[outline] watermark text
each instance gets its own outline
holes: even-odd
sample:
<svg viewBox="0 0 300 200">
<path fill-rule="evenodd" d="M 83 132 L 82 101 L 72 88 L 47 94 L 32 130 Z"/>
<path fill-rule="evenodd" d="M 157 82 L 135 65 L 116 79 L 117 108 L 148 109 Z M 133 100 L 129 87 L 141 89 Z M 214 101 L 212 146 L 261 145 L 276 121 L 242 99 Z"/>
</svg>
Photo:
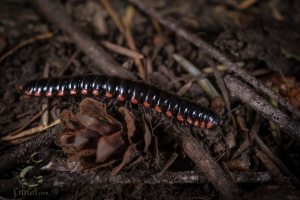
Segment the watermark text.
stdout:
<svg viewBox="0 0 300 200">
<path fill-rule="evenodd" d="M 27 190 L 16 188 L 14 190 L 14 195 L 17 196 L 22 196 L 26 195 L 30 196 L 31 195 L 48 195 L 48 192 L 42 191 L 38 191 L 37 188 L 28 188 Z"/>
</svg>

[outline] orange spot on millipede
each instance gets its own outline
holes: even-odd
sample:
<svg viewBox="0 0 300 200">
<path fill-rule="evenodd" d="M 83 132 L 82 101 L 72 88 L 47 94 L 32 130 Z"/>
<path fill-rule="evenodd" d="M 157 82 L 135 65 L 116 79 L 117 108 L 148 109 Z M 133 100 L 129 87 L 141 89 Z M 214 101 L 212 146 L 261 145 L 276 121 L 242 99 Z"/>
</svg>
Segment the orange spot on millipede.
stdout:
<svg viewBox="0 0 300 200">
<path fill-rule="evenodd" d="M 138 104 L 138 100 L 134 98 L 132 98 L 131 101 L 132 103 L 137 104 Z"/>
<path fill-rule="evenodd" d="M 194 123 L 194 126 L 199 126 L 199 121 L 197 119 Z"/>
<path fill-rule="evenodd" d="M 88 91 L 86 89 L 82 89 L 81 92 L 81 94 L 88 94 Z"/>
<path fill-rule="evenodd" d="M 166 114 L 167 116 L 172 117 L 172 112 L 171 111 L 167 111 Z"/>
<path fill-rule="evenodd" d="M 188 118 L 187 121 L 189 124 L 192 124 L 192 119 L 190 118 Z"/>
<path fill-rule="evenodd" d="M 112 94 L 107 92 L 105 95 L 107 98 L 112 98 L 113 95 Z"/>
<path fill-rule="evenodd" d="M 51 91 L 47 91 L 46 94 L 47 97 L 52 97 L 52 92 Z"/>
<path fill-rule="evenodd" d="M 205 128 L 205 122 L 203 120 L 201 123 L 201 127 L 200 125 L 201 128 Z"/>
<path fill-rule="evenodd" d="M 61 90 L 58 91 L 58 96 L 64 96 L 64 92 Z"/>
<path fill-rule="evenodd" d="M 125 99 L 122 95 L 118 95 L 117 99 L 120 101 L 124 101 Z"/>
<path fill-rule="evenodd" d="M 149 108 L 150 106 L 150 104 L 146 101 L 142 104 L 146 107 Z"/>
<path fill-rule="evenodd" d="M 31 91 L 27 90 L 23 92 L 27 95 L 31 95 L 32 94 Z"/>
<path fill-rule="evenodd" d="M 37 97 L 41 96 L 41 95 L 40 91 L 36 91 L 34 94 L 34 96 L 38 96 Z"/>
<path fill-rule="evenodd" d="M 73 89 L 70 91 L 71 96 L 72 95 L 76 95 L 77 93 L 77 91 Z"/>
<path fill-rule="evenodd" d="M 177 115 L 177 119 L 180 121 L 183 121 L 184 119 L 182 115 Z"/>
<path fill-rule="evenodd" d="M 158 112 L 161 112 L 161 108 L 159 106 L 155 106 L 155 110 Z"/>
<path fill-rule="evenodd" d="M 99 91 L 97 90 L 93 90 L 93 92 L 92 92 L 94 96 L 98 96 L 99 95 Z"/>
<path fill-rule="evenodd" d="M 206 125 L 207 129 L 210 129 L 212 126 L 212 122 L 210 120 L 209 123 L 208 121 Z"/>
</svg>

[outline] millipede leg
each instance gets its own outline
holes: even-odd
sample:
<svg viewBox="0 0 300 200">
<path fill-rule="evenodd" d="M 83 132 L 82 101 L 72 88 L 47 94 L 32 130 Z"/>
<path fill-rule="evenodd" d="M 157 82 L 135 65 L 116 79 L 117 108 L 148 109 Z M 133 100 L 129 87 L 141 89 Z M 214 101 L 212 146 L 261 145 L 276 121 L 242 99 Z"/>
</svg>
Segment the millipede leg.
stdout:
<svg viewBox="0 0 300 200">
<path fill-rule="evenodd" d="M 146 111 L 143 105 L 142 104 L 138 104 L 138 109 L 141 113 L 144 118 L 146 114 Z"/>
<path fill-rule="evenodd" d="M 203 135 L 200 128 L 198 127 L 196 127 L 196 134 L 201 135 L 199 136 L 203 137 Z"/>
<path fill-rule="evenodd" d="M 152 109 L 148 109 L 150 116 L 153 116 L 153 110 Z"/>
<path fill-rule="evenodd" d="M 153 131 L 155 129 L 164 122 L 162 119 L 162 114 L 161 113 L 157 113 L 155 123 L 154 121 L 155 127 L 154 125 Z"/>
<path fill-rule="evenodd" d="M 128 102 L 128 106 L 130 111 L 132 111 L 133 110 L 132 105 L 132 104 L 129 100 Z"/>
<path fill-rule="evenodd" d="M 101 100 L 102 103 L 103 101 L 103 107 L 105 107 L 107 102 L 108 97 L 107 99 L 107 97 L 102 97 Z"/>
<path fill-rule="evenodd" d="M 74 97 L 72 97 L 70 98 L 71 104 L 71 108 L 74 114 L 75 112 L 76 102 Z"/>
<path fill-rule="evenodd" d="M 173 119 L 173 117 L 168 118 L 171 119 L 166 123 L 168 123 L 164 130 L 166 132 L 169 127 L 171 126 Z"/>
<path fill-rule="evenodd" d="M 118 101 L 116 100 L 118 99 L 110 99 L 107 105 L 110 112 L 112 112 L 114 107 L 115 107 Z"/>
<path fill-rule="evenodd" d="M 158 123 L 162 121 L 162 114 L 161 113 L 157 113 L 156 115 L 156 119 L 154 123 L 154 124 Z"/>
<path fill-rule="evenodd" d="M 101 96 L 93 96 L 95 97 L 91 97 L 98 101 L 103 102 L 103 97 Z"/>
<path fill-rule="evenodd" d="M 58 108 L 61 109 L 63 108 L 63 99 L 62 98 L 58 98 L 58 101 L 56 109 Z M 56 113 L 56 110 L 55 111 Z"/>
<path fill-rule="evenodd" d="M 88 96 L 85 95 L 81 95 L 81 101 L 82 101 Z"/>
</svg>

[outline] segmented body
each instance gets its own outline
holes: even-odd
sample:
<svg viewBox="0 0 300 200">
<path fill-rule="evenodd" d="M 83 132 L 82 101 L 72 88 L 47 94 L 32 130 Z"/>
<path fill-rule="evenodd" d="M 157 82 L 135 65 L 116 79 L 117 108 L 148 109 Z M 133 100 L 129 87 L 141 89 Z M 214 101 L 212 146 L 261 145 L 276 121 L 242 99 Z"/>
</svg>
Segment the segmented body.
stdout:
<svg viewBox="0 0 300 200">
<path fill-rule="evenodd" d="M 52 97 L 63 97 L 84 95 L 105 97 L 109 99 L 111 98 L 115 98 L 119 101 L 129 102 L 133 104 L 140 104 L 147 108 L 153 108 L 159 113 L 164 113 L 171 118 L 175 118 L 183 123 L 190 124 L 201 128 L 212 129 L 219 126 L 220 121 L 220 117 L 215 111 L 196 102 L 179 96 L 171 92 L 153 84 L 148 84 L 141 81 L 136 81 L 122 78 L 115 76 L 98 75 L 94 74 L 90 74 L 86 75 L 81 75 L 59 78 L 43 78 L 29 82 L 22 88 L 25 94 L 32 96 L 43 97 L 41 96 Z"/>
</svg>

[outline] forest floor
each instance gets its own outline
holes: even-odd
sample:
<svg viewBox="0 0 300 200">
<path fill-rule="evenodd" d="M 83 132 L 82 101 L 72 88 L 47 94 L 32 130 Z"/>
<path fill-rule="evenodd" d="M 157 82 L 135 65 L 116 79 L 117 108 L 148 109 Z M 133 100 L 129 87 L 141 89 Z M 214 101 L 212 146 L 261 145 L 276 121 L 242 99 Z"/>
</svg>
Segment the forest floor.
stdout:
<svg viewBox="0 0 300 200">
<path fill-rule="evenodd" d="M 266 1 L 248 0 L 209 1 L 201 0 L 159 0 L 153 1 L 131 0 L 86 0 L 43 1 L 27 0 L 1 0 L 0 5 L 0 77 L 0 199 L 22 198 L 39 199 L 224 199 L 278 199 L 299 198 L 300 154 L 300 82 L 298 75 L 300 71 L 300 1 L 289 1 L 271 0 Z M 124 103 L 94 98 L 95 94 L 84 94 L 71 98 L 71 85 L 61 89 L 62 83 L 70 81 L 61 77 L 72 76 L 77 85 L 83 80 L 74 75 L 92 74 L 114 75 L 131 80 L 142 80 L 148 84 L 140 89 L 129 80 L 125 85 L 138 91 L 137 99 L 145 92 L 157 98 L 152 105 L 143 104 L 124 107 Z M 164 99 L 158 91 L 172 91 L 172 97 L 183 96 L 168 108 L 174 112 L 160 115 L 157 100 Z M 178 113 L 178 106 L 188 102 L 187 98 L 203 105 L 203 110 L 188 105 L 183 116 Z M 102 80 L 106 85 L 113 84 L 114 88 L 122 87 L 122 78 Z M 203 115 L 200 121 L 189 122 L 188 116 L 193 112 Z M 47 94 L 42 92 L 51 89 L 53 98 L 37 98 Z M 217 129 L 209 130 L 208 121 L 218 123 Z M 59 77 L 45 85 L 41 78 Z M 195 128 L 194 124 L 207 122 L 206 128 Z M 223 117 L 219 123 L 214 116 L 214 112 Z M 151 90 L 151 83 L 160 86 L 158 90 Z M 167 115 L 179 114 L 170 120 Z M 33 80 L 34 85 L 25 85 Z M 88 90 L 93 86 L 90 80 Z"/>
</svg>

